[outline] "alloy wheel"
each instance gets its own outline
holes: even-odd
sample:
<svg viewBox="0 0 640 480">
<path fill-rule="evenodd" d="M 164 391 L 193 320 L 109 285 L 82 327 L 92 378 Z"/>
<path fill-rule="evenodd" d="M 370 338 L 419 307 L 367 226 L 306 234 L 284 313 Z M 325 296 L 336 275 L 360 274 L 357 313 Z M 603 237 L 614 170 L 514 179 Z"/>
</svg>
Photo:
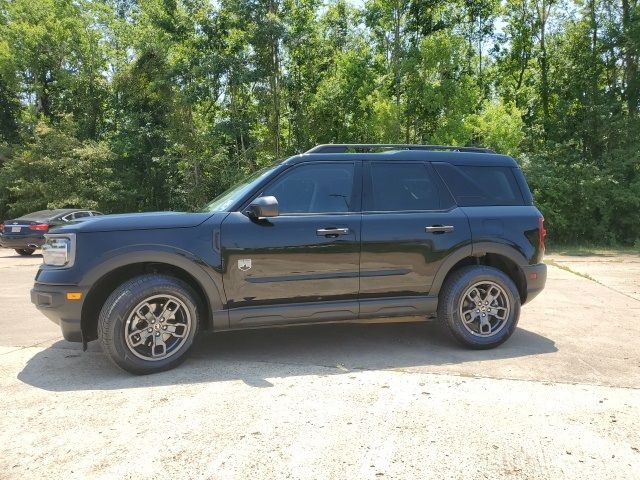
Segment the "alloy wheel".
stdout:
<svg viewBox="0 0 640 480">
<path fill-rule="evenodd" d="M 504 328 L 508 321 L 511 307 L 508 297 L 504 288 L 492 281 L 483 281 L 475 284 L 468 288 L 462 297 L 459 310 L 465 329 L 472 334 L 481 337 L 489 337 L 494 335 Z"/>
<path fill-rule="evenodd" d="M 126 345 L 132 353 L 143 360 L 152 361 L 163 360 L 177 353 L 186 341 L 192 326 L 191 314 L 183 301 L 172 295 L 155 295 L 145 299 L 135 307 L 125 323 L 125 335 Z"/>
</svg>

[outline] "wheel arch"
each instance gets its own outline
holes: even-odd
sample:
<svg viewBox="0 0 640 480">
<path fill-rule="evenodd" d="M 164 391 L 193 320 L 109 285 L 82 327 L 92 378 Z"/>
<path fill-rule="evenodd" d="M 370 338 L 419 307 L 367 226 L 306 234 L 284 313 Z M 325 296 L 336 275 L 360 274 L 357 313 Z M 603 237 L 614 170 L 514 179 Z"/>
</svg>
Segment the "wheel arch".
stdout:
<svg viewBox="0 0 640 480">
<path fill-rule="evenodd" d="M 148 273 L 168 274 L 182 280 L 190 286 L 200 298 L 203 308 L 203 316 L 201 320 L 201 327 L 206 330 L 212 329 L 214 324 L 214 312 L 222 310 L 223 303 L 222 290 L 211 277 L 196 263 L 196 259 L 185 252 L 179 253 L 159 250 L 151 251 L 147 249 L 115 254 L 89 271 L 80 284 L 88 286 L 88 290 L 81 310 L 81 327 L 83 343 L 97 339 L 97 326 L 99 313 L 107 298 L 119 285 L 136 276 Z"/>
<path fill-rule="evenodd" d="M 516 284 L 522 305 L 527 301 L 527 284 L 525 275 L 521 267 L 528 264 L 525 257 L 515 248 L 505 245 L 486 242 L 481 244 L 474 244 L 473 249 L 469 248 L 462 249 L 449 256 L 443 263 L 434 278 L 430 291 L 431 295 L 439 295 L 442 286 L 453 273 L 463 267 L 473 265 L 481 265 L 490 266 L 502 271 Z"/>
</svg>

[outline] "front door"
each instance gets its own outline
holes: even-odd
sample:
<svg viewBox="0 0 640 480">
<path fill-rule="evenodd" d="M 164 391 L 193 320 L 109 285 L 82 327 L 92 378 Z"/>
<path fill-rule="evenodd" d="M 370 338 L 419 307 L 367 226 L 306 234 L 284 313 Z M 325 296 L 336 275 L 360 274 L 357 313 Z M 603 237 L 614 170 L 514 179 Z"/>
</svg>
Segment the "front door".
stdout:
<svg viewBox="0 0 640 480">
<path fill-rule="evenodd" d="M 359 162 L 324 162 L 297 164 L 283 172 L 255 196 L 274 196 L 278 200 L 280 214 L 276 217 L 255 221 L 242 212 L 231 212 L 221 225 L 221 245 L 224 269 L 223 278 L 228 305 L 231 328 L 270 325 L 282 323 L 305 323 L 348 319 L 358 317 L 358 303 L 361 217 L 360 208 L 361 184 Z"/>
<path fill-rule="evenodd" d="M 465 214 L 455 206 L 452 198 L 429 164 L 421 162 L 404 163 L 371 161 L 366 170 L 363 208 L 360 301 L 360 317 L 419 315 L 432 312 L 435 305 L 435 299 L 428 296 L 435 275 L 443 260 L 451 253 L 466 245 L 471 252 L 471 238 L 468 220 Z"/>
</svg>

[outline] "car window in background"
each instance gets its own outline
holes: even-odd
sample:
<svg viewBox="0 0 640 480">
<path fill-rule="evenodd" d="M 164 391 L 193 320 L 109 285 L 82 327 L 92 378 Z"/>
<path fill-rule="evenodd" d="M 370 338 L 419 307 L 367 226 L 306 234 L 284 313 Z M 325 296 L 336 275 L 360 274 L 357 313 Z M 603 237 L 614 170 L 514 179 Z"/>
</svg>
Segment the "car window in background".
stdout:
<svg viewBox="0 0 640 480">
<path fill-rule="evenodd" d="M 370 167 L 371 175 L 371 185 L 372 191 L 366 207 L 367 211 L 411 211 L 436 210 L 441 208 L 440 196 L 437 185 L 430 175 L 425 165 L 421 163 L 392 163 L 372 162 Z"/>
<path fill-rule="evenodd" d="M 82 211 L 84 212 L 76 212 L 74 215 L 74 219 L 82 218 L 91 216 L 90 215 L 90 213 L 86 211 Z"/>
<path fill-rule="evenodd" d="M 258 171 L 249 176 L 217 197 L 203 208 L 201 212 L 220 212 L 227 211 L 230 206 L 234 204 L 246 194 L 256 187 L 259 182 L 266 176 L 270 174 L 278 166 L 273 166 Z"/>
<path fill-rule="evenodd" d="M 495 166 L 458 166 L 445 163 L 433 163 L 434 166 L 453 194 L 459 206 L 499 206 L 524 205 L 524 200 L 511 167 Z"/>
<path fill-rule="evenodd" d="M 336 163 L 322 162 L 322 163 L 302 165 L 295 167 L 284 174 L 262 192 L 262 196 L 275 196 L 278 201 L 280 213 L 344 213 L 349 211 L 352 194 L 355 164 L 349 163 Z"/>
</svg>

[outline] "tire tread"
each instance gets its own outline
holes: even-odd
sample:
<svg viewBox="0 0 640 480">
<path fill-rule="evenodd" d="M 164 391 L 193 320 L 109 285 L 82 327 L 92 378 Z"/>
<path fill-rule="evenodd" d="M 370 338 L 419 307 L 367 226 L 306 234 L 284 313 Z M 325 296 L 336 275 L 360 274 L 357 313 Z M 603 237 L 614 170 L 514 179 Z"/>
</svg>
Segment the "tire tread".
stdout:
<svg viewBox="0 0 640 480">
<path fill-rule="evenodd" d="M 193 338 L 197 337 L 199 326 L 199 311 L 201 304 L 199 297 L 187 283 L 173 276 L 161 274 L 144 274 L 124 282 L 111 293 L 103 305 L 99 314 L 98 323 L 98 339 L 103 349 L 113 364 L 132 373 L 139 374 L 155 373 L 173 368 L 186 359 L 194 342 L 189 346 L 188 350 L 176 358 L 160 366 L 144 367 L 139 367 L 132 365 L 125 360 L 121 358 L 116 348 L 115 340 L 113 333 L 116 329 L 112 328 L 113 315 L 121 315 L 117 310 L 123 305 L 118 303 L 121 297 L 126 296 L 127 290 L 131 294 L 143 291 L 147 288 L 159 288 L 166 286 L 184 290 L 194 306 L 196 313 L 192 327 L 195 331 Z"/>
</svg>

